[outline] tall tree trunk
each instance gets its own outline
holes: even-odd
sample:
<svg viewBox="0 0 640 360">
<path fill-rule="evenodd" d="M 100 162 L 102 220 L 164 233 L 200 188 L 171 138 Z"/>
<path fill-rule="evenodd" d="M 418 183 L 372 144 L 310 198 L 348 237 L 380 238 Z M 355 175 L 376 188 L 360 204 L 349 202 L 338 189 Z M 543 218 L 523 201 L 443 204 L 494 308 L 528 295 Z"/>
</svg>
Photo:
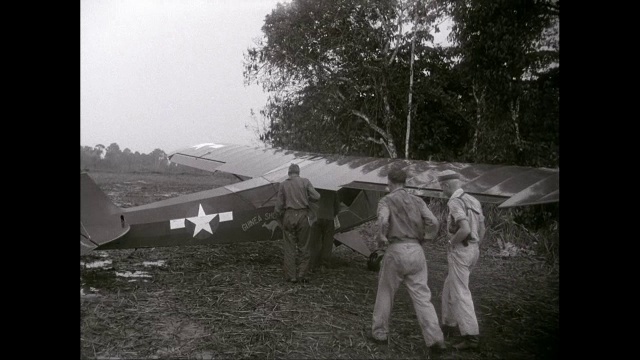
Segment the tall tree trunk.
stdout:
<svg viewBox="0 0 640 360">
<path fill-rule="evenodd" d="M 392 112 L 390 108 L 388 97 L 388 89 L 387 84 L 386 75 L 383 75 L 382 91 L 384 104 L 385 116 L 386 133 L 388 137 L 387 140 L 387 149 L 389 154 L 391 158 L 397 158 L 397 152 L 390 129 L 391 129 L 391 124 L 395 118 L 395 116 Z"/>
<path fill-rule="evenodd" d="M 518 96 L 515 101 L 515 106 L 513 100 L 510 105 L 510 107 L 512 119 L 514 124 L 516 140 L 516 145 L 519 151 L 522 151 L 522 142 L 520 136 L 519 125 L 518 121 L 519 113 L 519 109 L 520 99 Z"/>
<path fill-rule="evenodd" d="M 414 71 L 414 56 L 415 46 L 416 30 L 414 32 L 411 45 L 410 74 L 410 79 L 408 101 L 407 124 L 405 147 L 405 159 L 409 159 L 409 152 L 410 134 L 411 124 L 412 102 L 413 87 Z"/>
<path fill-rule="evenodd" d="M 476 123 L 474 135 L 473 139 L 472 152 L 473 159 L 477 161 L 477 147 L 479 136 L 481 121 L 484 110 L 485 94 L 485 87 L 483 87 L 479 98 L 478 95 L 478 86 L 475 82 L 472 87 L 474 98 L 476 102 Z"/>
</svg>

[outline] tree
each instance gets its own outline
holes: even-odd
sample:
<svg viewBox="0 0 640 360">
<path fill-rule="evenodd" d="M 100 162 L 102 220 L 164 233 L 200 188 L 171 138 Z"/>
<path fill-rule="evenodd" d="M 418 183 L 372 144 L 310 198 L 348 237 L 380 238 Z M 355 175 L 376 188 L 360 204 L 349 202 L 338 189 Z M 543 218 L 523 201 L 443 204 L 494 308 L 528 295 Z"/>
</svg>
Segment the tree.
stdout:
<svg viewBox="0 0 640 360">
<path fill-rule="evenodd" d="M 404 157 L 452 161 L 468 161 L 530 165 L 557 162 L 558 80 L 557 48 L 549 47 L 558 37 L 547 36 L 558 22 L 559 8 L 555 2 L 530 0 L 503 2 L 484 0 L 447 0 L 442 2 L 381 0 L 340 0 L 328 1 L 294 0 L 289 4 L 279 5 L 266 17 L 263 28 L 264 38 L 245 53 L 245 82 L 261 84 L 270 94 L 267 104 L 260 112 L 267 120 L 259 139 L 270 145 L 308 151 L 377 156 L 399 157 L 396 147 L 404 145 Z M 441 48 L 429 45 L 431 29 L 436 29 L 441 18 L 451 16 L 455 25 L 451 35 L 455 47 Z"/>
<path fill-rule="evenodd" d="M 407 45 L 410 39 L 418 37 L 417 45 L 430 36 L 427 31 L 403 32 L 403 22 L 419 19 L 427 19 L 427 16 L 406 16 L 411 13 L 420 14 L 428 12 L 424 1 L 412 2 L 416 9 L 395 0 L 341 0 L 331 1 L 293 0 L 290 4 L 278 6 L 266 19 L 263 28 L 266 40 L 249 49 L 245 56 L 245 78 L 248 83 L 257 82 L 273 94 L 261 113 L 270 120 L 269 130 L 260 138 L 273 145 L 302 150 L 380 154 L 379 150 L 372 150 L 371 143 L 383 145 L 387 155 L 397 157 L 396 144 L 401 143 L 404 126 L 401 120 L 405 112 L 409 81 Z M 323 138 L 316 134 L 327 134 Z"/>
<path fill-rule="evenodd" d="M 122 158 L 121 165 L 124 166 L 129 172 L 132 168 L 132 165 L 134 161 L 134 156 L 132 152 L 129 148 L 125 148 L 122 152 Z"/>
<path fill-rule="evenodd" d="M 105 146 L 101 144 L 97 144 L 94 148 L 94 152 L 98 158 L 103 159 L 106 153 L 106 148 Z"/>
<path fill-rule="evenodd" d="M 148 155 L 151 165 L 157 170 L 167 167 L 168 163 L 168 158 L 166 153 L 162 150 L 158 148 L 156 148 Z"/>
<path fill-rule="evenodd" d="M 557 32 L 559 21 L 559 2 L 547 0 L 494 1 L 490 0 L 447 0 L 447 8 L 454 21 L 451 38 L 455 44 L 455 54 L 460 62 L 455 66 L 461 79 L 471 91 L 467 95 L 466 115 L 473 125 L 473 137 L 468 149 L 469 160 L 483 162 L 505 162 L 526 165 L 538 165 L 542 162 L 549 167 L 557 164 L 559 89 L 559 40 Z M 541 113 L 535 109 L 545 109 Z"/>
<path fill-rule="evenodd" d="M 112 143 L 107 147 L 106 151 L 105 160 L 108 166 L 113 169 L 119 167 L 119 163 L 121 158 L 122 153 L 117 143 Z"/>
<path fill-rule="evenodd" d="M 86 168 L 95 168 L 98 159 L 99 159 L 94 152 L 94 151 L 95 150 L 88 146 L 81 146 L 80 149 L 80 160 L 81 168 L 85 169 Z"/>
</svg>

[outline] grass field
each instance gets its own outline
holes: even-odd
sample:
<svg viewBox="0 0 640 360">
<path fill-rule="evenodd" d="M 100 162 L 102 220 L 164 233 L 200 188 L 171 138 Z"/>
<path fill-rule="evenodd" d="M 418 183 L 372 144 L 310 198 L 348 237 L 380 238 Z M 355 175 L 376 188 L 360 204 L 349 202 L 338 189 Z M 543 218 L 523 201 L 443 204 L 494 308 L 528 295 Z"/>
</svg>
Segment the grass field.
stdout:
<svg viewBox="0 0 640 360">
<path fill-rule="evenodd" d="M 216 359 L 220 358 L 293 359 L 309 358 L 344 359 L 409 359 L 428 358 L 409 295 L 403 287 L 398 291 L 392 314 L 390 345 L 378 345 L 366 339 L 370 326 L 377 285 L 377 273 L 367 271 L 365 258 L 343 246 L 335 248 L 333 267 L 313 274 L 310 284 L 292 285 L 283 282 L 281 241 L 224 245 L 97 251 L 81 258 L 81 358 L 86 359 Z M 481 333 L 481 347 L 474 352 L 450 350 L 431 358 L 450 359 L 554 359 L 559 357 L 559 269 L 534 256 L 500 257 L 494 255 L 495 240 L 490 238 L 485 241 L 477 268 L 471 274 L 470 283 Z M 118 206 L 127 207 L 212 188 L 235 181 L 231 176 L 89 173 L 98 184 Z M 433 302 L 440 317 L 440 295 L 446 274 L 446 248 L 440 240 L 425 246 Z"/>
</svg>

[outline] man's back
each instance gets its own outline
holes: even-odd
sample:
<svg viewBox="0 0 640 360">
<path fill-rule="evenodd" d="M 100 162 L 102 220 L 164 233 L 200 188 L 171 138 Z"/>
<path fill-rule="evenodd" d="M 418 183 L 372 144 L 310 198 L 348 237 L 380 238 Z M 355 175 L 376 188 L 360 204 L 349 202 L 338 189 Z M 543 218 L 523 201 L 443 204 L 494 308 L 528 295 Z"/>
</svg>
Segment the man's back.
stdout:
<svg viewBox="0 0 640 360">
<path fill-rule="evenodd" d="M 276 216 L 281 217 L 284 234 L 284 241 L 283 245 L 285 278 L 289 281 L 295 282 L 299 280 L 305 282 L 309 265 L 309 235 L 312 222 L 310 216 L 309 201 L 317 201 L 321 196 L 314 188 L 309 180 L 299 176 L 300 170 L 298 164 L 291 164 L 289 168 L 289 177 L 280 184 L 275 206 Z M 296 266 L 297 258 L 299 258 L 299 264 Z"/>
<path fill-rule="evenodd" d="M 388 239 L 404 239 L 409 238 L 418 240 L 422 240 L 425 236 L 425 226 L 427 226 L 428 237 L 434 237 L 438 227 L 437 220 L 427 207 L 424 201 L 420 198 L 414 195 L 410 194 L 404 189 L 398 189 L 385 196 L 380 200 L 378 211 L 389 211 L 389 222 Z"/>
<path fill-rule="evenodd" d="M 391 169 L 387 176 L 390 193 L 381 199 L 378 206 L 378 243 L 386 246 L 378 280 L 378 288 L 373 314 L 372 337 L 378 341 L 388 341 L 390 315 L 396 290 L 404 282 L 411 297 L 425 342 L 428 347 L 436 346 L 441 349 L 446 347 L 435 309 L 430 301 L 431 293 L 427 283 L 428 277 L 427 264 L 422 243 L 424 238 L 433 238 L 437 232 L 439 222 L 427 207 L 425 202 L 419 197 L 409 194 L 404 187 L 406 182 L 406 172 L 401 169 Z"/>
<path fill-rule="evenodd" d="M 291 209 L 304 209 L 309 208 L 309 198 L 316 200 L 320 198 L 319 194 L 315 190 L 308 179 L 298 176 L 290 176 L 289 178 L 283 181 L 280 185 L 280 190 L 278 196 L 279 205 L 282 205 L 282 210 Z"/>
<path fill-rule="evenodd" d="M 471 241 L 480 241 L 482 237 L 481 230 L 484 226 L 484 218 L 480 202 L 474 197 L 461 191 L 456 191 L 448 201 L 448 205 L 450 212 L 448 219 L 448 231 L 453 235 L 457 230 L 457 221 L 466 218 L 469 224 Z"/>
</svg>

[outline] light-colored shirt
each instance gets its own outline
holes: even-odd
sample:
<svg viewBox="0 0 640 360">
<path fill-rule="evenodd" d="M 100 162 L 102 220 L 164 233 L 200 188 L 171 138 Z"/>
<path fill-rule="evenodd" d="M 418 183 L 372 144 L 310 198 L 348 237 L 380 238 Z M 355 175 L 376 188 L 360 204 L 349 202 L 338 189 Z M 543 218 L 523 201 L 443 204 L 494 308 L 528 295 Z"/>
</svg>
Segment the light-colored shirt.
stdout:
<svg viewBox="0 0 640 360">
<path fill-rule="evenodd" d="M 290 177 L 281 183 L 279 189 L 276 200 L 275 211 L 280 212 L 289 209 L 309 209 L 309 200 L 316 201 L 320 199 L 320 194 L 315 189 L 308 179 L 292 174 Z"/>
<path fill-rule="evenodd" d="M 452 195 L 447 203 L 449 211 L 449 214 L 447 218 L 447 230 L 451 238 L 457 231 L 458 227 L 457 222 L 461 220 L 466 220 L 469 222 L 470 232 L 470 242 L 479 241 L 479 222 L 484 220 L 482 209 L 480 202 L 472 196 L 466 193 L 461 189 L 457 189 Z M 466 211 L 465 211 L 465 205 L 466 203 Z"/>
<path fill-rule="evenodd" d="M 386 235 L 391 243 L 395 239 L 414 239 L 420 241 L 424 239 L 434 239 L 438 231 L 439 221 L 428 208 L 426 204 L 420 197 L 410 194 L 404 188 L 400 188 L 393 191 L 381 199 L 378 204 L 378 218 L 381 222 L 388 221 L 388 230 Z"/>
</svg>

